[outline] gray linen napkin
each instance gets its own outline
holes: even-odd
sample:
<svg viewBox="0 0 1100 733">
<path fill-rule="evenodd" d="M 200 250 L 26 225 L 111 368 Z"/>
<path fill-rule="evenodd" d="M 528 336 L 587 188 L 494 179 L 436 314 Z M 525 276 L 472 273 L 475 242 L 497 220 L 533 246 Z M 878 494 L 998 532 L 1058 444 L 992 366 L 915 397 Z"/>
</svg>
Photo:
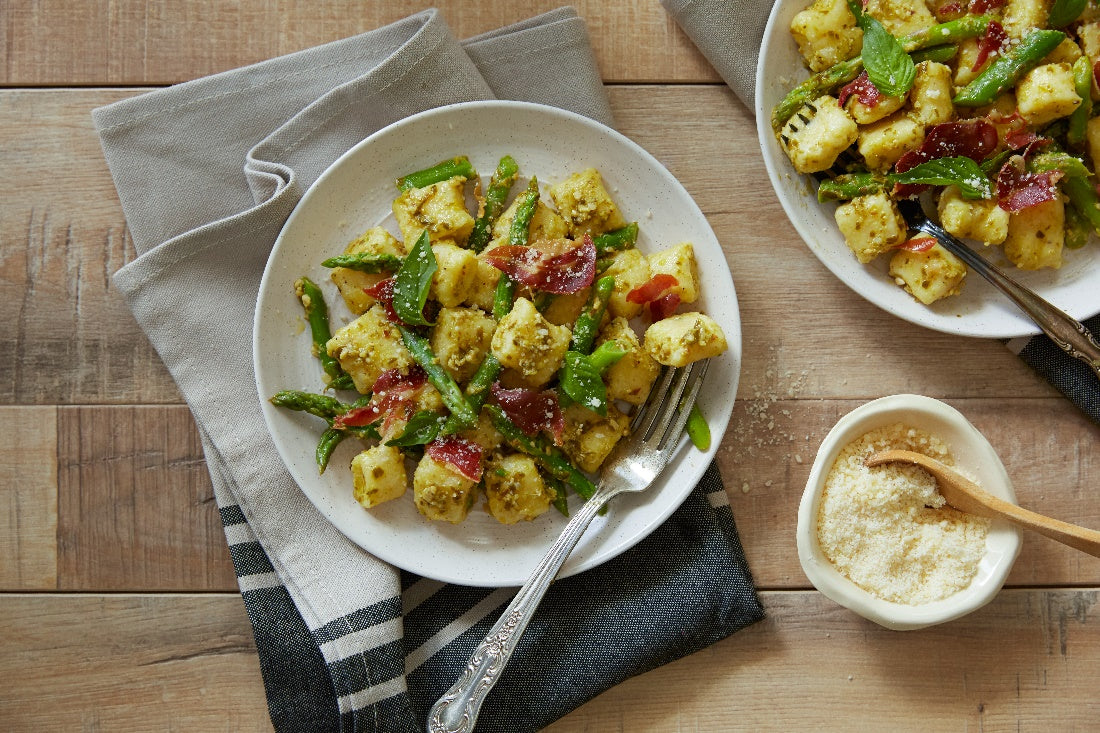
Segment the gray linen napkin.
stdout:
<svg viewBox="0 0 1100 733">
<path fill-rule="evenodd" d="M 254 384 L 249 344 L 259 280 L 278 232 L 304 191 L 336 157 L 373 132 L 410 114 L 449 103 L 498 97 L 557 105 L 611 124 L 612 118 L 583 22 L 569 7 L 459 43 L 434 9 L 362 35 L 136 97 L 94 111 L 93 116 L 139 257 L 114 275 L 114 282 L 171 373 L 195 417 L 247 612 L 252 622 L 273 724 L 280 731 L 410 731 L 422 729 L 426 709 L 456 678 L 470 653 L 515 589 L 465 588 L 405 574 L 365 553 L 341 535 L 313 508 L 285 470 L 266 430 Z M 555 584 L 481 716 L 481 730 L 526 731 L 546 725 L 621 680 L 701 648 L 762 617 L 718 472 L 713 465 L 681 508 L 644 542 L 607 564 Z"/>
<path fill-rule="evenodd" d="M 775 0 L 661 0 L 662 4 L 684 30 L 749 110 L 754 111 L 755 76 L 761 38 Z M 1095 421 L 1100 423 L 1100 382 L 1086 365 L 1070 356 L 1045 335 L 1009 340 L 1006 345 Z M 1100 335 L 1100 315 L 1083 322 L 1094 335 Z"/>
</svg>

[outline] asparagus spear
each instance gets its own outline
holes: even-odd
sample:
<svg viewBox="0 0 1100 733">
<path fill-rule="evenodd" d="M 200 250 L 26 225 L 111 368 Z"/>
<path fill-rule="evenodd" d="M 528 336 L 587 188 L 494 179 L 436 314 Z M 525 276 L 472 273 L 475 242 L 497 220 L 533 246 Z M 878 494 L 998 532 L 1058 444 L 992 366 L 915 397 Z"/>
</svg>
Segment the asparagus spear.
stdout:
<svg viewBox="0 0 1100 733">
<path fill-rule="evenodd" d="M 403 341 L 416 362 L 425 370 L 431 383 L 440 393 L 444 404 L 455 418 L 465 425 L 472 425 L 476 422 L 477 414 L 466 399 L 462 391 L 453 378 L 442 366 L 436 356 L 432 351 L 428 340 L 402 325 L 397 325 Z"/>
<path fill-rule="evenodd" d="M 537 178 L 532 176 L 526 191 L 522 194 L 509 230 L 509 244 L 522 246 L 528 244 L 530 223 L 537 208 L 539 197 Z M 499 320 L 510 312 L 514 301 L 516 284 L 507 274 L 502 272 L 500 276 L 494 296 L 493 311 L 494 318 Z"/>
<path fill-rule="evenodd" d="M 330 378 L 328 386 L 333 389 L 349 389 L 353 387 L 352 378 L 342 369 L 338 361 L 327 353 L 327 343 L 331 338 L 328 309 L 320 288 L 307 277 L 302 277 L 294 282 L 295 293 L 304 310 L 310 327 L 313 344 L 313 352 L 320 362 L 324 371 Z"/>
<path fill-rule="evenodd" d="M 574 466 L 556 449 L 540 436 L 531 437 L 522 432 L 507 416 L 498 405 L 488 405 L 484 408 L 489 410 L 494 425 L 512 447 L 531 456 L 550 473 L 571 486 L 576 493 L 587 500 L 595 493 L 596 487 L 579 469 Z"/>
<path fill-rule="evenodd" d="M 588 302 L 577 319 L 572 331 L 572 343 L 569 349 L 585 354 L 590 353 L 615 285 L 615 276 L 605 276 L 597 280 L 593 288 Z"/>
<path fill-rule="evenodd" d="M 396 180 L 396 185 L 402 192 L 414 188 L 422 188 L 458 176 L 470 179 L 477 177 L 476 171 L 466 156 L 459 156 L 439 162 L 428 168 L 408 174 Z"/>
<path fill-rule="evenodd" d="M 953 100 L 956 105 L 966 107 L 977 107 L 992 103 L 1000 93 L 1013 86 L 1022 75 L 1039 64 L 1041 60 L 1065 39 L 1066 34 L 1060 31 L 1035 29 L 1017 44 L 1013 45 L 1005 54 L 997 57 L 988 67 L 957 94 Z"/>
<path fill-rule="evenodd" d="M 508 194 L 518 175 L 518 166 L 515 160 L 510 156 L 506 155 L 500 159 L 485 195 L 483 213 L 475 222 L 474 227 L 467 241 L 467 246 L 475 252 L 481 252 L 488 243 L 490 239 L 492 225 L 503 210 Z"/>
<path fill-rule="evenodd" d="M 616 252 L 632 248 L 636 243 L 639 231 L 638 222 L 633 222 L 621 228 L 593 237 L 592 241 L 596 248 L 597 257 L 600 258 L 612 255 Z"/>
<path fill-rule="evenodd" d="M 398 270 L 402 263 L 402 259 L 396 256 L 387 254 L 361 253 L 337 255 L 321 262 L 322 266 L 329 268 L 341 267 L 371 274 L 377 274 L 383 272 L 393 272 Z"/>
</svg>

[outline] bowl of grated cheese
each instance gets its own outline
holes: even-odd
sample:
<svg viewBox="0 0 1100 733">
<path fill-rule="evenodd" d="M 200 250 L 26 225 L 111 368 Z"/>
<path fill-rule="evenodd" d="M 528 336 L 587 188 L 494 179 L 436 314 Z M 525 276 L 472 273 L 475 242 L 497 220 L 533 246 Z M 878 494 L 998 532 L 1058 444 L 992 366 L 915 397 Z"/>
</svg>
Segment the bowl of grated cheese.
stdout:
<svg viewBox="0 0 1100 733">
<path fill-rule="evenodd" d="M 841 418 L 824 439 L 813 464 L 799 508 L 797 542 L 800 563 L 812 584 L 828 598 L 883 626 L 897 630 L 916 629 L 948 621 L 970 613 L 992 600 L 1004 583 L 1020 549 L 1021 531 L 1006 521 L 984 519 L 947 507 L 932 475 L 913 465 L 890 464 L 869 468 L 862 461 L 873 452 L 894 448 L 919 452 L 950 465 L 999 498 L 1016 503 L 1013 485 L 1000 459 L 985 437 L 958 411 L 941 401 L 918 395 L 901 394 L 870 401 Z"/>
</svg>

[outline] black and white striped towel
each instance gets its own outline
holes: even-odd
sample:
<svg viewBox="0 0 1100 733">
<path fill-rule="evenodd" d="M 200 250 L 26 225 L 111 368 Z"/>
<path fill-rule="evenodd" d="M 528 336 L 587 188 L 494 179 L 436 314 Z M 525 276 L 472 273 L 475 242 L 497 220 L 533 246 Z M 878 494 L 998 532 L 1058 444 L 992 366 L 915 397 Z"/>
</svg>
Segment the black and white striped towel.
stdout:
<svg viewBox="0 0 1100 733">
<path fill-rule="evenodd" d="M 754 110 L 755 75 L 761 39 L 775 0 L 661 0 L 662 4 L 750 111 Z M 1009 340 L 1006 345 L 1095 421 L 1100 423 L 1100 385 L 1095 374 L 1082 362 L 1067 355 L 1046 335 Z M 1100 337 L 1100 315 L 1084 322 L 1093 335 Z"/>
<path fill-rule="evenodd" d="M 93 114 L 138 256 L 115 274 L 114 282 L 181 389 L 196 421 L 246 608 L 252 622 L 272 719 L 278 731 L 422 731 L 426 710 L 454 679 L 515 589 L 485 589 L 447 585 L 406 574 L 368 555 L 340 535 L 309 503 L 283 467 L 265 427 L 256 393 L 249 345 L 259 279 L 279 229 L 305 190 L 332 161 L 366 136 L 405 116 L 444 104 L 497 97 L 556 105 L 611 124 L 611 115 L 583 22 L 570 7 L 458 43 L 436 11 L 426 11 L 360 36 L 118 102 Z M 702 648 L 763 617 L 717 469 L 712 466 L 679 510 L 646 540 L 604 566 L 555 583 L 481 716 L 479 730 L 518 732 L 541 728 L 607 688 L 626 678 Z"/>
</svg>

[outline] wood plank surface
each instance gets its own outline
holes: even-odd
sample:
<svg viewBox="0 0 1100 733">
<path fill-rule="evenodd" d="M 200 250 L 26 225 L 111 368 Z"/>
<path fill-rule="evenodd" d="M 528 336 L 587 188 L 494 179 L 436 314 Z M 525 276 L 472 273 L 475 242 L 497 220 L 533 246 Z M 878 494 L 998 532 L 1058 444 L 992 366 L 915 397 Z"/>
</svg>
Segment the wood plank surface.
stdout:
<svg viewBox="0 0 1100 733">
<path fill-rule="evenodd" d="M 314 3 L 273 3 L 262 0 L 196 0 L 182 3 L 171 0 L 87 0 L 75 4 L 66 0 L 42 0 L 32 3 L 11 3 L 0 16 L 1 84 L 22 86 L 79 85 L 152 85 L 174 83 L 252 63 L 371 30 L 428 8 L 438 8 L 456 38 L 468 38 L 562 6 L 561 0 L 533 0 L 523 3 L 488 0 L 474 3 L 461 0 L 409 0 L 399 3 L 364 3 L 353 0 L 324 0 Z M 572 4 L 586 21 L 603 78 L 611 82 L 718 81 L 717 75 L 657 1 L 631 0 L 605 3 L 598 0 L 578 0 Z"/>
<path fill-rule="evenodd" d="M 0 442 L 5 448 L 0 454 L 0 581 L 0 590 L 51 590 L 57 587 L 57 548 L 56 535 L 58 514 L 57 449 L 57 430 L 56 407 L 0 407 Z"/>
<path fill-rule="evenodd" d="M 835 605 L 815 592 L 764 592 L 768 618 L 690 657 L 632 679 L 608 691 L 551 726 L 553 733 L 746 730 L 773 731 L 831 731 L 872 730 L 1069 732 L 1094 730 L 1100 707 L 1094 684 L 1100 668 L 1100 606 L 1096 589 L 1006 590 L 982 610 L 951 624 L 912 632 L 889 632 Z M 0 662 L 0 730 L 216 731 L 270 731 L 250 629 L 240 598 L 235 595 L 30 595 L 0 594 L 0 615 L 7 636 Z M 94 633 L 73 635 L 72 628 L 94 629 Z"/>
</svg>

